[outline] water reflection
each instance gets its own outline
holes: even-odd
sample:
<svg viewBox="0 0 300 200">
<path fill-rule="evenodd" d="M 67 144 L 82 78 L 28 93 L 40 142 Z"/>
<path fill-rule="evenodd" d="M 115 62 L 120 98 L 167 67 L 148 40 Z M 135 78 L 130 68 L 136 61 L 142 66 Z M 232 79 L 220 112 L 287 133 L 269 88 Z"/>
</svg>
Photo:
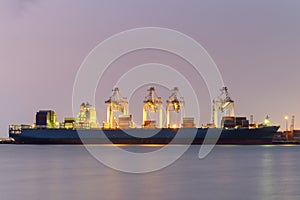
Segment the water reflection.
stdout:
<svg viewBox="0 0 300 200">
<path fill-rule="evenodd" d="M 144 174 L 130 174 L 118 172 L 103 165 L 96 160 L 81 146 L 56 146 L 0 145 L 0 157 L 1 161 L 0 170 L 2 174 L 0 181 L 1 199 L 17 200 L 22 199 L 50 199 L 120 199 L 124 200 L 139 199 L 147 200 L 158 199 L 300 199 L 300 175 L 299 170 L 300 162 L 298 158 L 300 154 L 300 146 L 218 146 L 203 160 L 198 159 L 199 146 L 193 146 L 177 161 L 169 167 L 156 172 Z M 156 147 L 148 146 L 125 146 L 131 150 L 143 152 Z M 152 165 L 145 161 L 144 165 Z"/>
</svg>

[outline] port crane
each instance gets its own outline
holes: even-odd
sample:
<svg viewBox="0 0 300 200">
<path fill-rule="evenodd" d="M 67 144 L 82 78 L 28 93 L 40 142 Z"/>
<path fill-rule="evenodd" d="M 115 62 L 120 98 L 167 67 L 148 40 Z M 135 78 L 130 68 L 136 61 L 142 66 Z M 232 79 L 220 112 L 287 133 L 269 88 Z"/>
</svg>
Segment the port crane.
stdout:
<svg viewBox="0 0 300 200">
<path fill-rule="evenodd" d="M 295 127 L 294 129 L 295 125 L 295 117 L 293 114 L 290 127 L 290 131 L 294 132 L 294 131 Z"/>
<path fill-rule="evenodd" d="M 114 115 L 116 112 L 120 112 L 124 115 L 128 115 L 128 101 L 126 97 L 123 97 L 120 95 L 119 88 L 115 87 L 112 91 L 113 92 L 109 99 L 106 101 L 105 102 L 107 106 L 107 120 L 109 128 L 117 128 L 117 123 L 118 123 Z"/>
<path fill-rule="evenodd" d="M 172 93 L 168 100 L 165 102 L 167 102 L 166 111 L 166 128 L 170 128 L 171 127 L 170 120 L 170 112 L 172 111 L 176 113 L 177 114 L 182 114 L 183 112 L 183 118 L 185 115 L 185 108 L 184 110 L 185 105 L 183 97 L 179 97 L 179 90 L 176 86 L 172 91 Z M 180 120 L 179 123 L 173 125 L 172 127 L 177 128 L 181 127 L 180 126 Z"/>
<path fill-rule="evenodd" d="M 220 91 L 221 91 L 221 93 L 218 97 L 213 100 L 213 123 L 218 129 L 220 126 L 220 117 L 225 115 L 230 116 L 234 116 L 234 102 L 229 95 L 227 87 L 223 87 Z"/>
<path fill-rule="evenodd" d="M 157 129 L 158 128 L 162 128 L 162 100 L 160 96 L 159 98 L 155 92 L 155 88 L 153 87 L 151 87 L 148 89 L 149 93 L 145 98 L 144 102 L 143 103 L 143 122 L 142 126 L 145 127 L 153 125 L 150 123 L 152 123 L 151 118 L 149 121 L 150 115 L 150 113 L 159 113 L 159 121 Z M 154 124 L 154 126 L 157 126 L 157 124 Z"/>
</svg>

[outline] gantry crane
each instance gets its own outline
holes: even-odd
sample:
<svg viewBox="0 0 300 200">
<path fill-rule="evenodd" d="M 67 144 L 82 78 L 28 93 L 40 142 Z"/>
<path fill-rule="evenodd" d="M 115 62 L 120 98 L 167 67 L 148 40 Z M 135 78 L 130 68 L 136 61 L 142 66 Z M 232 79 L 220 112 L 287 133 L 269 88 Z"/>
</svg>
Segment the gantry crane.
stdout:
<svg viewBox="0 0 300 200">
<path fill-rule="evenodd" d="M 111 97 L 106 101 L 105 102 L 107 105 L 107 121 L 110 129 L 111 128 L 117 128 L 117 121 L 114 116 L 115 111 L 116 112 L 120 112 L 124 115 L 128 115 L 128 102 L 127 98 L 123 97 L 121 97 L 119 90 L 117 87 L 112 90 L 113 92 Z"/>
<path fill-rule="evenodd" d="M 185 115 L 184 105 L 184 101 L 183 97 L 179 97 L 179 91 L 177 87 L 175 87 L 172 91 L 172 93 L 168 100 L 167 99 L 166 116 L 166 128 L 170 128 L 171 126 L 170 123 L 170 111 L 172 111 L 176 113 L 183 113 L 183 118 Z M 175 124 L 171 127 L 175 127 L 178 128 L 180 127 L 180 120 L 179 123 Z"/>
<path fill-rule="evenodd" d="M 162 128 L 162 102 L 161 97 L 158 97 L 155 92 L 155 88 L 153 87 L 151 87 L 148 89 L 149 93 L 147 97 L 146 95 L 144 102 L 143 103 L 143 125 L 141 126 L 145 127 L 147 126 L 147 122 L 151 122 L 151 118 L 149 121 L 150 115 L 150 113 L 159 113 L 159 121 L 157 129 L 158 128 Z M 156 125 L 157 127 L 157 124 Z"/>
<path fill-rule="evenodd" d="M 230 98 L 227 87 L 223 87 L 220 91 L 221 91 L 221 93 L 217 98 L 213 100 L 213 122 L 216 127 L 220 127 L 220 121 L 219 117 L 222 116 L 226 115 L 229 116 L 233 116 L 234 118 L 234 101 Z"/>
</svg>

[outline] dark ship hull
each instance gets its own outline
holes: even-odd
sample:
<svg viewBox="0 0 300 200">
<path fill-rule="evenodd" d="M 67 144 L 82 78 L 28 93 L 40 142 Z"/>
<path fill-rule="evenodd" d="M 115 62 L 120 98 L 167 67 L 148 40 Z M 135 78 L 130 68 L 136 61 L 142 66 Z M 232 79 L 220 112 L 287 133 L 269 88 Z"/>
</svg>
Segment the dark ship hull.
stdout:
<svg viewBox="0 0 300 200">
<path fill-rule="evenodd" d="M 216 144 L 241 144 L 245 145 L 268 144 L 272 144 L 272 139 L 279 127 L 277 126 L 271 126 L 253 129 L 245 128 L 230 129 L 204 128 L 190 128 L 172 129 L 168 128 L 158 129 L 139 129 L 113 130 L 92 129 L 88 130 L 56 129 L 22 129 L 20 133 L 10 133 L 9 136 L 15 140 L 15 143 L 22 144 L 113 144 L 161 144 Z"/>
</svg>

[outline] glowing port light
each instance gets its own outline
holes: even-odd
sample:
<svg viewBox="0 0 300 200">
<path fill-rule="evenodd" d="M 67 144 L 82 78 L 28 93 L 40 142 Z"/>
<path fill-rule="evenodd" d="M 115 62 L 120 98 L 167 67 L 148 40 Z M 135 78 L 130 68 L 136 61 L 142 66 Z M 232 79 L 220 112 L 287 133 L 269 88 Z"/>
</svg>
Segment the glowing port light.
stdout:
<svg viewBox="0 0 300 200">
<path fill-rule="evenodd" d="M 288 116 L 285 116 L 284 119 L 287 120 L 289 119 Z"/>
</svg>

